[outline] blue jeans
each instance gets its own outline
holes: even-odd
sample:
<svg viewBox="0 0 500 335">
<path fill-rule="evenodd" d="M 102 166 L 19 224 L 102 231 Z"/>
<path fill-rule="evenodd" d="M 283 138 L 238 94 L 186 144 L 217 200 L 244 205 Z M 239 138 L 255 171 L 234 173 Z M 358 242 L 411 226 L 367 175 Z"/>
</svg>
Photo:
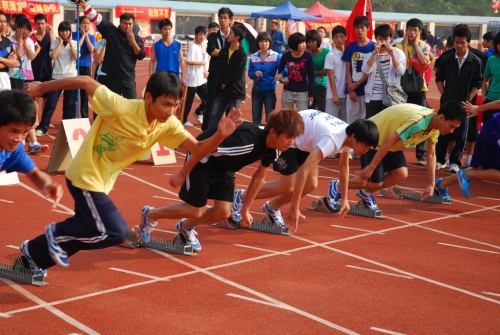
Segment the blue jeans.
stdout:
<svg viewBox="0 0 500 335">
<path fill-rule="evenodd" d="M 39 126 L 38 124 L 37 130 L 40 130 L 46 133 L 50 125 L 51 118 L 57 106 L 58 101 L 61 94 L 62 90 L 49 92 L 45 93 L 46 101 L 42 114 L 41 120 Z M 76 118 L 76 90 L 64 90 L 63 97 L 63 115 L 62 119 L 72 119 Z"/>
<path fill-rule="evenodd" d="M 214 127 L 218 127 L 218 124 L 223 114 L 229 111 L 233 108 L 239 108 L 241 100 L 238 98 L 236 99 L 220 95 L 216 96 L 211 113 L 207 129 Z"/>
<path fill-rule="evenodd" d="M 266 122 L 269 115 L 276 107 L 276 100 L 277 102 L 275 90 L 262 90 L 252 89 L 252 117 L 253 123 L 261 124 L 262 118 L 262 109 L 264 105 L 266 116 Z"/>
</svg>

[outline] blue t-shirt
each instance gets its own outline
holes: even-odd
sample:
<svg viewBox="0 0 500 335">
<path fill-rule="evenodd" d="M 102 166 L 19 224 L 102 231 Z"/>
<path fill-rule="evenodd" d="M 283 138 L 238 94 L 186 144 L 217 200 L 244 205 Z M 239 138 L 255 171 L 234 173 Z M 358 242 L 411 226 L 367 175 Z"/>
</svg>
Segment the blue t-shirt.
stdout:
<svg viewBox="0 0 500 335">
<path fill-rule="evenodd" d="M 155 55 L 157 59 L 157 63 L 156 67 L 155 72 L 164 71 L 174 73 L 179 77 L 180 61 L 181 45 L 179 41 L 175 40 L 168 46 L 165 45 L 161 39 L 154 44 L 155 51 Z"/>
<path fill-rule="evenodd" d="M 494 56 L 494 52 L 495 48 L 494 47 L 490 47 L 485 53 L 485 54 L 489 59 L 489 57 Z"/>
<path fill-rule="evenodd" d="M 351 72 L 352 82 L 354 83 L 361 79 L 364 75 L 362 72 L 363 61 L 374 51 L 375 47 L 375 42 L 370 40 L 366 46 L 359 46 L 357 42 L 355 41 L 347 45 L 341 59 L 345 62 L 349 62 L 351 65 Z M 357 96 L 365 96 L 364 90 L 366 82 L 361 85 L 355 90 Z M 345 93 L 348 93 L 346 86 Z"/>
<path fill-rule="evenodd" d="M 88 48 L 85 39 L 80 48 L 80 55 L 79 64 L 80 66 L 91 67 L 92 58 Z M 95 46 L 95 38 L 93 35 L 89 35 L 89 39 L 92 45 Z M 72 35 L 73 40 L 77 41 L 77 43 L 79 42 L 77 39 L 77 32 L 73 32 Z M 81 40 L 81 34 L 79 37 L 80 37 Z"/>
<path fill-rule="evenodd" d="M 7 171 L 8 173 L 16 171 L 25 173 L 30 172 L 35 168 L 35 164 L 31 159 L 26 153 L 22 144 L 20 144 L 13 153 L 3 149 L 0 152 L 0 171 Z"/>
</svg>

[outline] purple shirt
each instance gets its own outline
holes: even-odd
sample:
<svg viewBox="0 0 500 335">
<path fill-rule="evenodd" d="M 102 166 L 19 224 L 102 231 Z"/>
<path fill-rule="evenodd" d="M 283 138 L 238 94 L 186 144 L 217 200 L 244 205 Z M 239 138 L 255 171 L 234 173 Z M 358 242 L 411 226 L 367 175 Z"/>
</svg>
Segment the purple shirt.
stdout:
<svg viewBox="0 0 500 335">
<path fill-rule="evenodd" d="M 286 65 L 287 75 L 289 80 L 288 84 L 284 85 L 284 89 L 291 92 L 308 92 L 308 97 L 313 97 L 314 85 L 314 74 L 313 59 L 311 54 L 309 51 L 305 51 L 303 55 L 298 58 L 292 57 L 291 51 L 283 53 L 277 72 L 282 73 Z"/>
</svg>

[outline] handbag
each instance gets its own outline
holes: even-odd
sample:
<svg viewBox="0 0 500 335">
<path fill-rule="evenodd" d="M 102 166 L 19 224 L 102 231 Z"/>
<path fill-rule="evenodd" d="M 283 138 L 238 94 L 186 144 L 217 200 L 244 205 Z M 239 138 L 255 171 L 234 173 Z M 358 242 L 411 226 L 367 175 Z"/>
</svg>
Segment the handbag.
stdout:
<svg viewBox="0 0 500 335">
<path fill-rule="evenodd" d="M 406 70 L 404 74 L 401 78 L 401 85 L 405 93 L 409 96 L 413 96 L 418 94 L 422 91 L 423 85 L 423 77 L 414 71 L 413 67 L 410 65 L 408 70 Z"/>
<path fill-rule="evenodd" d="M 391 106 L 406 103 L 407 99 L 407 95 L 401 86 L 396 84 L 387 83 L 387 80 L 384 75 L 378 55 L 376 60 L 377 66 L 377 70 L 381 78 L 383 87 L 383 102 L 382 100 L 383 105 L 390 107 Z"/>
</svg>

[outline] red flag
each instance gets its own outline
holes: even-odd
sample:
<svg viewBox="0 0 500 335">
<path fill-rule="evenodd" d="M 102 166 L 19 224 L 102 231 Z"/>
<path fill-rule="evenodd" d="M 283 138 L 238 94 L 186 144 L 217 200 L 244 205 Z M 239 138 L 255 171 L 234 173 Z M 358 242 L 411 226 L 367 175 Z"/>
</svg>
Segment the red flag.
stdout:
<svg viewBox="0 0 500 335">
<path fill-rule="evenodd" d="M 356 17 L 361 16 L 367 16 L 370 22 L 370 27 L 369 27 L 367 36 L 370 40 L 373 35 L 372 20 L 372 7 L 371 0 L 357 0 L 357 1 L 348 19 L 346 28 L 347 32 L 347 38 L 345 44 L 346 45 L 352 42 L 357 40 L 357 36 L 354 27 L 354 21 Z"/>
<path fill-rule="evenodd" d="M 392 20 L 389 24 L 389 25 L 392 29 L 394 32 L 396 25 L 396 24 L 395 20 Z"/>
</svg>

